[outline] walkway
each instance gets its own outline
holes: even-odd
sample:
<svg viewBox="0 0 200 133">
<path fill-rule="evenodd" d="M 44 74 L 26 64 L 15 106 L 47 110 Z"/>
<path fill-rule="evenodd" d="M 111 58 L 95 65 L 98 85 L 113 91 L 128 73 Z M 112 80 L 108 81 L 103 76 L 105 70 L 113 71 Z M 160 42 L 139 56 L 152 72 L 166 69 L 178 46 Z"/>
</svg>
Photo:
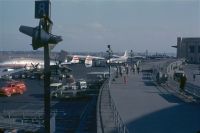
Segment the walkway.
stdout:
<svg viewBox="0 0 200 133">
<path fill-rule="evenodd" d="M 187 103 L 180 99 L 175 96 L 172 91 L 167 91 L 169 90 L 159 87 L 155 86 L 151 80 L 146 77 L 141 73 L 139 74 L 129 74 L 128 79 L 128 83 L 126 84 L 123 83 L 123 79 L 120 77 L 115 80 L 111 85 L 110 91 L 119 113 L 126 124 L 128 128 L 130 133 L 197 133 L 197 131 L 200 131 L 200 122 L 199 124 L 200 116 L 200 105 L 196 103 Z"/>
</svg>

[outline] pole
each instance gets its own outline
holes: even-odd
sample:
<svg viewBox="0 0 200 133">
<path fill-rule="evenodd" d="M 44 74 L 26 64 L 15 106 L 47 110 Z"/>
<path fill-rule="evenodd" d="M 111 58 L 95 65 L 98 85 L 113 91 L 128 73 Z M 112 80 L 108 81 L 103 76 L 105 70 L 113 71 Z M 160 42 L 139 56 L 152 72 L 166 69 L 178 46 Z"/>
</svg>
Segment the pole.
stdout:
<svg viewBox="0 0 200 133">
<path fill-rule="evenodd" d="M 49 52 L 49 48 L 48 44 L 45 44 L 44 47 L 44 67 L 45 65 L 44 70 L 44 109 L 45 115 L 44 113 L 45 125 L 45 133 L 50 133 L 50 74 L 51 76 L 50 71 L 50 63 Z"/>
<path fill-rule="evenodd" d="M 50 62 L 49 51 L 49 47 L 48 43 L 46 44 L 44 44 L 44 113 L 45 111 L 44 117 L 45 129 L 45 133 L 50 133 L 50 74 L 51 76 L 50 67 Z M 47 18 L 51 16 L 46 16 L 44 19 L 44 30 L 47 32 L 49 32 L 48 22 Z M 46 0 L 49 1 L 50 3 L 50 0 Z M 51 10 L 50 8 L 49 10 Z"/>
<path fill-rule="evenodd" d="M 110 61 L 111 55 L 111 49 L 110 45 L 107 45 L 108 49 L 107 51 L 109 56 L 109 61 Z M 109 62 L 109 79 L 111 76 L 111 69 L 110 71 L 111 67 L 110 69 L 111 65 L 110 64 L 111 62 Z"/>
<path fill-rule="evenodd" d="M 111 66 L 109 62 L 109 79 L 111 76 Z M 111 57 L 110 53 L 110 49 L 109 52 L 109 61 L 110 59 L 110 55 Z"/>
<path fill-rule="evenodd" d="M 110 60 L 111 56 L 111 51 L 112 53 L 110 45 L 107 45 L 108 49 L 107 51 L 109 56 L 109 88 L 110 88 L 111 74 L 111 64 Z"/>
<path fill-rule="evenodd" d="M 133 67 L 133 50 L 131 50 L 131 67 Z"/>
</svg>

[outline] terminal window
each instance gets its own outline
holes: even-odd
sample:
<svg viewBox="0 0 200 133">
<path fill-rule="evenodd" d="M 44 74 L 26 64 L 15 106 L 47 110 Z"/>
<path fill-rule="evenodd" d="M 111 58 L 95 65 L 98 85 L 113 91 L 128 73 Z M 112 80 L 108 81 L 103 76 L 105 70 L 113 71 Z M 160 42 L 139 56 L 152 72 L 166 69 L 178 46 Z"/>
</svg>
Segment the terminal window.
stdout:
<svg viewBox="0 0 200 133">
<path fill-rule="evenodd" d="M 194 53 L 194 46 L 189 46 L 189 51 L 190 53 Z"/>
</svg>

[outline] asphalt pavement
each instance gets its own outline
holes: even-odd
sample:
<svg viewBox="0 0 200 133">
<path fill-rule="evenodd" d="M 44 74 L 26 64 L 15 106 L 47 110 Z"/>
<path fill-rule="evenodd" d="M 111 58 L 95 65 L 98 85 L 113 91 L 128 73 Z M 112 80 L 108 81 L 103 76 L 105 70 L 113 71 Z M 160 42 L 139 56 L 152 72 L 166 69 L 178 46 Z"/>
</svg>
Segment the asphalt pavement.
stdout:
<svg viewBox="0 0 200 133">
<path fill-rule="evenodd" d="M 83 127 L 86 127 L 88 132 L 95 132 L 96 130 L 95 126 L 96 120 L 95 121 L 96 112 L 95 114 L 96 109 L 95 104 L 90 107 L 88 103 L 92 103 L 90 102 L 93 101 L 96 103 L 95 97 L 91 100 L 91 98 L 84 98 L 82 99 L 73 99 L 69 100 L 65 99 L 55 99 L 51 101 L 51 107 L 52 111 L 56 113 L 56 133 L 58 133 L 75 132 L 79 126 L 86 125 L 88 125 Z M 33 79 L 23 79 L 25 83 L 27 86 L 27 91 L 22 95 L 17 94 L 10 97 L 2 96 L 0 96 L 0 128 L 2 128 L 1 123 L 5 122 L 5 120 L 1 119 L 4 114 L 8 112 L 18 112 L 22 114 L 24 111 L 36 112 L 38 111 L 43 112 L 44 108 L 44 87 L 43 80 Z M 87 77 L 87 73 L 93 71 L 105 71 L 105 67 L 93 68 L 87 68 L 82 64 L 77 64 L 75 65 L 71 65 L 72 71 L 73 69 L 72 74 L 74 75 L 75 79 L 85 78 Z M 91 122 L 93 126 L 92 127 L 87 124 L 84 123 L 83 119 L 80 124 L 80 118 L 83 113 L 85 119 L 87 118 L 86 122 L 90 121 Z M 83 112 L 87 112 L 88 111 L 92 113 L 86 113 L 86 114 Z M 92 116 L 92 120 L 91 121 L 91 116 Z"/>
</svg>

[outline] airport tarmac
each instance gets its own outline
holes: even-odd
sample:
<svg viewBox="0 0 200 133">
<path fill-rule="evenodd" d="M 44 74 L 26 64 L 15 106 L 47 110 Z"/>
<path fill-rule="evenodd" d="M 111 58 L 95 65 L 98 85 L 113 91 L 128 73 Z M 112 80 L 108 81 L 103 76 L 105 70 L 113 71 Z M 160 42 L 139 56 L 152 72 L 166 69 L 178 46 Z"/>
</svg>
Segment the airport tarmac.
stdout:
<svg viewBox="0 0 200 133">
<path fill-rule="evenodd" d="M 88 98 L 71 99 L 65 100 L 67 99 L 56 99 L 51 101 L 51 106 L 52 112 L 56 112 L 56 133 L 74 132 L 77 130 L 84 130 L 80 127 L 86 126 L 83 127 L 87 127 L 84 122 L 83 118 L 89 120 L 91 124 L 92 123 L 93 126 L 88 126 L 88 132 L 95 132 L 96 130 L 95 126 L 96 120 L 95 115 L 96 117 L 96 96 L 93 96 Z M 43 96 L 44 92 L 43 85 L 44 85 L 43 80 L 33 79 L 23 79 L 27 86 L 27 91 L 22 95 L 12 95 L 11 97 L 1 96 L 0 99 L 0 117 L 4 116 L 7 112 L 7 115 L 10 111 L 12 115 L 12 113 L 25 112 L 29 111 L 32 112 L 43 112 L 44 108 L 44 100 Z M 72 74 L 74 75 L 75 79 L 85 79 L 88 72 L 97 71 L 105 71 L 106 68 L 101 67 L 97 68 L 85 68 L 84 64 L 76 64 L 69 67 L 73 69 Z M 87 111 L 92 113 L 90 114 L 83 113 Z M 1 126 L 2 120 L 0 120 L 0 128 Z M 90 118 L 87 118 L 87 116 L 90 116 Z M 91 119 L 91 114 L 92 116 L 93 118 Z"/>
</svg>

